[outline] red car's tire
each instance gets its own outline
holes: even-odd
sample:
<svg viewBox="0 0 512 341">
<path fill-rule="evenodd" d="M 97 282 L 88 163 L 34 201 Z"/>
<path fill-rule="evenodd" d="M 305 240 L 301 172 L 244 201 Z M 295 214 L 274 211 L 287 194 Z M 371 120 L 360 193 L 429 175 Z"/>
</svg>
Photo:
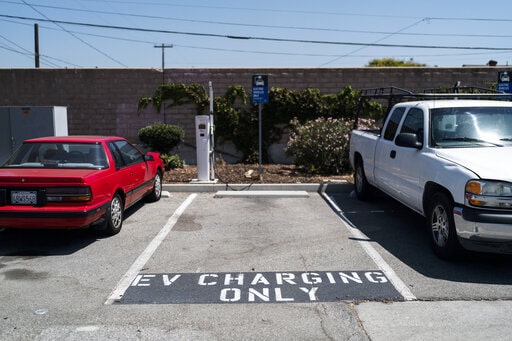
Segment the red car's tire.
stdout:
<svg viewBox="0 0 512 341">
<path fill-rule="evenodd" d="M 156 175 L 155 175 L 153 188 L 151 192 L 146 196 L 146 201 L 151 202 L 155 202 L 159 200 L 160 200 L 162 192 L 162 175 L 160 171 L 157 171 Z"/>
<path fill-rule="evenodd" d="M 124 213 L 124 203 L 122 198 L 120 194 L 116 193 L 111 200 L 105 216 L 105 222 L 97 229 L 108 235 L 114 235 L 120 232 L 123 223 Z"/>
</svg>

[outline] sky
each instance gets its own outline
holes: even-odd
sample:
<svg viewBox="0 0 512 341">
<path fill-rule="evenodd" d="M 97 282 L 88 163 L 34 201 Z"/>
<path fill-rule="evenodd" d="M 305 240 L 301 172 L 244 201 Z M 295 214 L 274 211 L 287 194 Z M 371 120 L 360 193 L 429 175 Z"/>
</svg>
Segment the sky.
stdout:
<svg viewBox="0 0 512 341">
<path fill-rule="evenodd" d="M 418 63 L 434 67 L 459 67 L 465 65 L 486 65 L 490 59 L 502 66 L 512 63 L 512 0 L 497 0 L 490 2 L 459 0 L 395 0 L 389 1 L 315 0 L 257 0 L 253 1 L 209 0 L 0 0 L 0 68 L 35 68 L 35 27 L 37 23 L 41 68 L 150 68 L 161 69 L 163 64 L 165 68 L 265 68 L 298 67 L 317 68 L 364 67 L 373 59 L 390 58 Z"/>
</svg>

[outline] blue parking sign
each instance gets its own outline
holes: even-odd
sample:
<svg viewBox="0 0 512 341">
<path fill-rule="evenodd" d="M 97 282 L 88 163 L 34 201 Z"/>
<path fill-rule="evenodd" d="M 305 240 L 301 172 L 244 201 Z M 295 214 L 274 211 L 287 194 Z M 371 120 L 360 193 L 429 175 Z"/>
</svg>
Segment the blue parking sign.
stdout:
<svg viewBox="0 0 512 341">
<path fill-rule="evenodd" d="M 499 71 L 498 73 L 498 77 L 497 90 L 501 92 L 508 93 L 512 93 L 512 84 L 511 79 L 512 73 L 511 73 L 507 71 Z"/>
<path fill-rule="evenodd" d="M 263 103 L 268 103 L 268 76 L 266 75 L 253 75 L 252 78 L 252 101 L 254 104 Z"/>
</svg>

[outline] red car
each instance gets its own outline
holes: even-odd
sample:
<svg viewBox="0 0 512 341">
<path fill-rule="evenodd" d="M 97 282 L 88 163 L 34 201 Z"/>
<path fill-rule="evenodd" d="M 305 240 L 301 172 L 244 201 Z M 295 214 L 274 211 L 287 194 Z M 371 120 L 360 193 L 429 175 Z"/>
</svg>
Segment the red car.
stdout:
<svg viewBox="0 0 512 341">
<path fill-rule="evenodd" d="M 92 226 L 110 235 L 118 233 L 122 227 L 124 210 L 143 198 L 154 202 L 161 198 L 164 165 L 159 153 L 153 152 L 144 153 L 125 139 L 118 137 L 80 136 L 63 136 L 30 139 L 25 141 L 0 169 L 0 228 L 80 228 Z"/>
</svg>

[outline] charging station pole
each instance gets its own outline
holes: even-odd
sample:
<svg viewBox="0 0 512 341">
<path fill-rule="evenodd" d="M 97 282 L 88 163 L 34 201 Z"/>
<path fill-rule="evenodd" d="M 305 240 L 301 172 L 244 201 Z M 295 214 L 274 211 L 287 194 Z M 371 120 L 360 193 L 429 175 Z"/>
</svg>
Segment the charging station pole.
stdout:
<svg viewBox="0 0 512 341">
<path fill-rule="evenodd" d="M 209 86 L 210 109 L 210 166 L 210 180 L 216 181 L 215 180 L 215 154 L 214 133 L 215 129 L 214 120 L 214 103 L 213 90 L 213 86 L 211 81 L 210 80 L 208 84 Z"/>
<path fill-rule="evenodd" d="M 198 178 L 194 181 L 202 182 L 206 182 L 210 180 L 209 154 L 210 152 L 210 128 L 209 115 L 199 115 L 195 117 L 196 135 L 196 146 L 197 166 Z"/>
<path fill-rule="evenodd" d="M 196 139 L 196 149 L 197 169 L 198 175 L 197 179 L 194 179 L 190 182 L 197 183 L 216 183 L 214 171 L 214 136 L 213 113 L 213 92 L 212 81 L 209 82 L 210 106 L 210 111 L 209 115 L 198 115 L 195 117 Z"/>
</svg>

